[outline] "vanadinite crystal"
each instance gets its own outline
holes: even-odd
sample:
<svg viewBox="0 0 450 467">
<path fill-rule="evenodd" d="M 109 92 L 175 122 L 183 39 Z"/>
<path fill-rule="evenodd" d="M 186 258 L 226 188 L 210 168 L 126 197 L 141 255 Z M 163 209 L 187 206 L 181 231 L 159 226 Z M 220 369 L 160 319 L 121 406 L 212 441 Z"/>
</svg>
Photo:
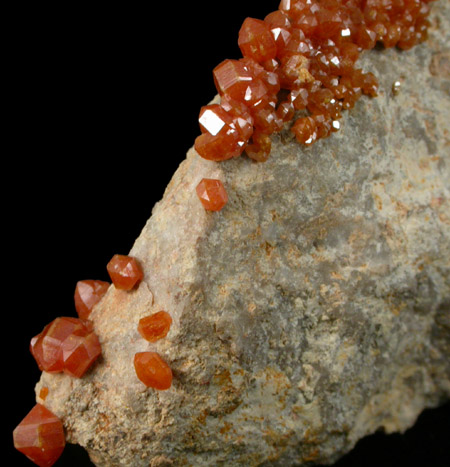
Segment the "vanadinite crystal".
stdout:
<svg viewBox="0 0 450 467">
<path fill-rule="evenodd" d="M 172 371 L 166 362 L 155 352 L 141 352 L 135 354 L 134 363 L 136 374 L 140 381 L 144 383 L 148 387 L 160 390 L 165 390 L 170 388 L 172 383 Z"/>
<path fill-rule="evenodd" d="M 172 323 L 172 319 L 170 315 L 165 311 L 160 311 L 149 316 L 140 319 L 138 326 L 138 330 L 143 338 L 150 342 L 155 342 L 165 337 L 168 333 L 170 329 Z"/>
<path fill-rule="evenodd" d="M 77 318 L 65 317 L 59 317 L 46 326 L 42 332 L 31 340 L 30 349 L 41 371 L 52 373 L 64 372 L 72 376 L 80 378 L 92 365 L 101 353 L 101 347 L 97 335 L 95 334 L 91 323 Z"/>
<path fill-rule="evenodd" d="M 235 60 L 227 59 L 217 66 L 213 71 L 214 80 L 217 88 L 221 95 L 225 95 L 250 107 L 252 107 L 260 102 L 263 97 L 267 94 L 268 90 L 262 81 L 256 78 L 251 69 L 241 60 Z"/>
<path fill-rule="evenodd" d="M 88 319 L 94 305 L 100 301 L 100 300 L 105 294 L 110 284 L 106 282 L 98 280 L 83 280 L 77 282 L 74 295 L 75 307 L 79 317 L 83 319 Z"/>
<path fill-rule="evenodd" d="M 277 53 L 277 48 L 275 40 L 270 28 L 264 21 L 252 18 L 246 18 L 239 32 L 238 44 L 242 52 L 243 56 L 250 57 L 260 63 L 275 58 Z"/>
<path fill-rule="evenodd" d="M 218 211 L 222 209 L 226 204 L 228 200 L 227 193 L 221 181 L 214 179 L 209 179 L 203 178 L 196 188 L 197 194 L 202 204 L 206 210 L 213 211 Z"/>
<path fill-rule="evenodd" d="M 253 130 L 253 121 L 248 113 L 245 116 L 245 106 L 244 111 L 240 111 L 239 104 L 236 103 L 236 108 L 232 106 L 231 100 L 226 103 L 229 105 L 228 111 L 222 106 L 214 104 L 202 107 L 199 118 L 200 126 L 202 133 L 195 141 L 195 149 L 206 159 L 216 161 L 224 160 L 223 154 L 226 154 L 226 159 L 240 155 L 248 140 Z"/>
<path fill-rule="evenodd" d="M 44 401 L 45 401 L 46 398 L 49 392 L 49 391 L 48 387 L 42 387 L 41 391 L 40 389 L 39 398 Z"/>
<path fill-rule="evenodd" d="M 62 423 L 58 417 L 41 404 L 36 404 L 33 408 L 13 431 L 14 447 L 21 452 L 37 465 L 41 467 L 50 467 L 56 462 L 64 450 L 65 444 L 65 437 Z"/>
<path fill-rule="evenodd" d="M 108 273 L 115 287 L 124 290 L 132 290 L 143 278 L 143 273 L 141 268 L 136 259 L 130 256 L 115 254 L 107 266 Z"/>
<path fill-rule="evenodd" d="M 199 120 L 202 134 L 196 138 L 195 148 L 200 156 L 208 160 L 223 161 L 240 155 L 245 151 L 249 157 L 257 161 L 265 161 L 270 153 L 271 143 L 270 135 L 288 126 L 301 144 L 309 145 L 339 129 L 342 111 L 351 109 L 363 93 L 375 98 L 379 85 L 374 74 L 355 68 L 360 52 L 373 48 L 378 42 L 386 48 L 396 46 L 402 49 L 408 49 L 426 39 L 430 0 L 281 0 L 278 10 L 268 14 L 263 20 L 247 17 L 238 33 L 238 44 L 243 56 L 240 60 L 224 60 L 213 69 L 214 82 L 221 99 L 219 103 L 202 109 Z M 246 131 L 242 132 L 236 119 L 237 113 Z"/>
</svg>

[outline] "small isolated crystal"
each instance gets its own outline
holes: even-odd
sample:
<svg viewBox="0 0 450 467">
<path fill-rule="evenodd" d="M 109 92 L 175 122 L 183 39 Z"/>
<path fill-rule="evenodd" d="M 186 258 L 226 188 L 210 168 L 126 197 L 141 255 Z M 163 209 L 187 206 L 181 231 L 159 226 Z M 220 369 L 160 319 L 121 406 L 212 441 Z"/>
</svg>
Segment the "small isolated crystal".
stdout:
<svg viewBox="0 0 450 467">
<path fill-rule="evenodd" d="M 170 388 L 172 383 L 172 371 L 165 361 L 155 352 L 141 352 L 135 354 L 134 363 L 136 373 L 138 378 L 148 387 L 160 390 L 165 390 Z"/>
<path fill-rule="evenodd" d="M 143 276 L 142 270 L 135 258 L 125 255 L 115 254 L 107 266 L 107 270 L 113 283 L 116 288 L 124 290 L 131 290 L 142 280 Z"/>
<path fill-rule="evenodd" d="M 196 190 L 199 198 L 205 209 L 211 211 L 220 211 L 224 207 L 228 200 L 227 193 L 221 181 L 214 179 L 208 179 L 204 178 L 197 186 Z"/>
<path fill-rule="evenodd" d="M 79 317 L 83 319 L 88 319 L 94 305 L 100 301 L 100 300 L 105 294 L 110 284 L 106 282 L 98 280 L 83 280 L 77 282 L 74 295 L 75 307 Z"/>
<path fill-rule="evenodd" d="M 101 347 L 97 335 L 93 332 L 92 323 L 76 318 L 66 317 L 59 317 L 46 326 L 42 332 L 31 340 L 30 349 L 41 371 L 52 373 L 64 372 L 72 376 L 80 378 L 92 365 L 101 353 Z"/>
<path fill-rule="evenodd" d="M 50 467 L 56 462 L 64 450 L 65 444 L 65 437 L 62 422 L 50 411 L 44 406 L 40 404 L 36 404 L 28 414 L 13 431 L 14 447 L 21 452 L 37 465 L 41 467 Z"/>
<path fill-rule="evenodd" d="M 42 387 L 39 394 L 39 398 L 43 401 L 45 401 L 46 398 L 49 392 L 49 391 L 48 387 Z"/>
<path fill-rule="evenodd" d="M 401 81 L 397 80 L 392 84 L 392 94 L 396 96 L 397 95 L 400 93 L 401 87 Z"/>
<path fill-rule="evenodd" d="M 141 335 L 145 339 L 150 342 L 155 342 L 165 337 L 168 333 L 170 329 L 172 323 L 172 319 L 170 315 L 165 311 L 160 311 L 149 316 L 140 319 L 138 326 L 138 330 Z"/>
</svg>

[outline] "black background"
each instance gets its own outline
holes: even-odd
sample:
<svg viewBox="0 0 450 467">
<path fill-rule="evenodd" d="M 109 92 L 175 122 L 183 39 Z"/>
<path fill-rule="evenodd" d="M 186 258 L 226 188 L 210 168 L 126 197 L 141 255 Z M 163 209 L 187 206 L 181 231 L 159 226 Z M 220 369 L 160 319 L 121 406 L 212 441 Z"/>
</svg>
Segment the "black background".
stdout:
<svg viewBox="0 0 450 467">
<path fill-rule="evenodd" d="M 80 5 L 20 7 L 6 15 L 8 30 L 3 67 L 8 83 L 5 92 L 8 101 L 5 143 L 2 161 L 3 227 L 3 296 L 4 316 L 3 337 L 6 368 L 3 386 L 3 403 L 8 414 L 4 437 L 10 459 L 8 466 L 32 465 L 12 444 L 12 431 L 35 403 L 34 386 L 40 374 L 28 349 L 30 338 L 57 316 L 75 316 L 73 293 L 77 280 L 94 278 L 108 281 L 105 266 L 114 253 L 128 253 L 176 169 L 199 132 L 197 119 L 200 106 L 209 102 L 215 95 L 211 69 L 226 58 L 240 58 L 236 35 L 245 16 L 261 18 L 278 7 L 277 1 L 247 1 L 229 0 L 225 3 L 198 0 L 194 2 L 157 4 L 142 9 L 131 5 L 97 7 Z M 415 428 L 404 435 L 385 436 L 380 433 L 361 441 L 355 451 L 338 462 L 335 466 L 397 466 L 416 465 L 437 467 L 450 465 L 448 448 L 450 408 L 448 404 L 437 410 L 426 411 Z M 61 467 L 91 465 L 85 452 L 80 448 L 69 445 L 56 465 Z"/>
</svg>

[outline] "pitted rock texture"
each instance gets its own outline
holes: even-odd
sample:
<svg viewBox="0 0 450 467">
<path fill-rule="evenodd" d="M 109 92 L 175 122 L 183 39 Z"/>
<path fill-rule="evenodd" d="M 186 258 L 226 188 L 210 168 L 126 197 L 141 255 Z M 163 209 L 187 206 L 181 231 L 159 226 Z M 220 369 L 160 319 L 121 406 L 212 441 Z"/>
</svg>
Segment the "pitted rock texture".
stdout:
<svg viewBox="0 0 450 467">
<path fill-rule="evenodd" d="M 273 151 L 267 163 L 254 163 L 245 156 L 221 163 L 205 161 L 190 149 L 131 250 L 143 267 L 145 277 L 137 289 L 129 292 L 111 288 L 90 315 L 103 348 L 103 357 L 83 379 L 44 373 L 35 390 L 50 388 L 45 405 L 63 420 L 69 442 L 82 444 L 97 466 L 208 466 L 307 465 L 333 462 L 353 447 L 360 438 L 382 427 L 388 432 L 407 430 L 424 408 L 438 405 L 450 396 L 450 79 L 450 4 L 444 0 L 434 3 L 429 41 L 407 52 L 391 50 L 367 52 L 360 64 L 380 77 L 380 96 L 375 99 L 362 98 L 343 120 L 342 131 L 307 148 L 297 145 L 288 129 L 273 138 Z M 155 350 L 170 364 L 174 375 L 173 386 L 165 392 L 146 388 L 136 377 L 132 363 L 135 352 Z M 226 185 L 230 201 L 220 213 L 205 212 L 194 189 L 202 178 L 219 178 Z M 139 319 L 161 309 L 169 312 L 174 322 L 167 337 L 155 343 L 146 342 L 137 331 Z M 399 94 L 391 92 L 395 81 L 402 82 Z"/>
</svg>

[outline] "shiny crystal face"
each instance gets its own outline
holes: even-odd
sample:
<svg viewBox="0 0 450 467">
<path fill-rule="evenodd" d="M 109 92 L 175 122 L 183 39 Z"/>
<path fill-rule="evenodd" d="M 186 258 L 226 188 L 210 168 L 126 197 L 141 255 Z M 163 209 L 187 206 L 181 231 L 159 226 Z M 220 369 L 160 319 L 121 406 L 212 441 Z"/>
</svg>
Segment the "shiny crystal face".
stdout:
<svg viewBox="0 0 450 467">
<path fill-rule="evenodd" d="M 206 109 L 199 119 L 200 124 L 204 127 L 205 131 L 209 132 L 211 135 L 215 136 L 226 126 L 226 122 L 217 115 L 217 113 L 210 109 Z"/>
<path fill-rule="evenodd" d="M 107 282 L 96 280 L 83 280 L 77 282 L 74 297 L 75 307 L 79 317 L 87 320 L 95 304 L 99 302 L 108 289 L 110 284 Z"/>
<path fill-rule="evenodd" d="M 363 94 L 376 97 L 379 83 L 374 75 L 357 68 L 356 63 L 361 51 L 373 48 L 378 42 L 386 47 L 410 48 L 427 37 L 429 0 L 326 0 L 282 0 L 278 10 L 268 14 L 264 19 L 245 18 L 238 35 L 238 43 L 243 57 L 238 60 L 225 60 L 213 70 L 214 81 L 221 98 L 220 103 L 202 110 L 199 119 L 202 134 L 195 140 L 195 149 L 202 158 L 214 161 L 223 161 L 241 155 L 244 151 L 252 159 L 259 162 L 267 160 L 271 147 L 271 134 L 290 128 L 299 143 L 309 145 L 339 130 L 342 111 L 351 109 Z"/>
<path fill-rule="evenodd" d="M 268 24 L 261 20 L 250 18 L 246 18 L 239 32 L 238 44 L 244 57 L 253 58 L 258 64 L 276 57 L 277 49 L 275 39 Z"/>
<path fill-rule="evenodd" d="M 94 332 L 91 323 L 77 318 L 65 317 L 57 318 L 46 326 L 42 332 L 31 340 L 30 350 L 36 361 L 41 371 L 45 371 L 51 373 L 56 373 L 63 372 L 77 378 L 81 378 L 101 354 L 101 347 L 98 338 Z"/>
<path fill-rule="evenodd" d="M 41 467 L 51 467 L 58 459 L 64 450 L 65 444 L 65 437 L 62 423 L 55 415 L 44 406 L 40 404 L 36 404 L 28 414 L 13 431 L 14 447 L 21 452 L 37 465 Z"/>
<path fill-rule="evenodd" d="M 107 266 L 108 273 L 114 285 L 117 289 L 130 290 L 137 286 L 143 278 L 143 271 L 135 258 L 125 255 L 115 254 Z"/>
<path fill-rule="evenodd" d="M 164 311 L 160 311 L 149 316 L 140 319 L 138 326 L 138 330 L 143 338 L 150 342 L 155 342 L 167 336 L 170 329 L 172 323 L 172 319 L 168 313 Z"/>
<path fill-rule="evenodd" d="M 226 204 L 228 200 L 228 196 L 224 186 L 220 180 L 213 179 L 209 179 L 203 178 L 197 186 L 196 190 L 198 198 L 199 198 L 204 208 L 209 211 L 220 211 Z"/>
<path fill-rule="evenodd" d="M 155 352 L 142 352 L 135 354 L 134 363 L 136 374 L 140 381 L 145 384 L 145 386 L 160 390 L 166 390 L 170 388 L 172 384 L 172 378 L 173 380 L 172 372 L 168 364 Z"/>
</svg>

